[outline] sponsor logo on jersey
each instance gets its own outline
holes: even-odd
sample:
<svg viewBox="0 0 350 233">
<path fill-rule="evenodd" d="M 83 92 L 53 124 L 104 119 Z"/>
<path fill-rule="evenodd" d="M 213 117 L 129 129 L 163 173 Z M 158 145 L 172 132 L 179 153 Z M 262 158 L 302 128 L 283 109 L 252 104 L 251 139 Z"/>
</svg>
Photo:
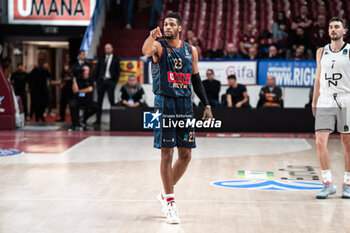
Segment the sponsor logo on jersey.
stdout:
<svg viewBox="0 0 350 233">
<path fill-rule="evenodd" d="M 329 81 L 328 82 L 328 86 L 330 87 L 332 85 L 337 86 L 338 82 L 338 80 L 342 79 L 342 74 L 340 73 L 334 73 L 330 76 L 328 78 L 327 73 L 325 73 L 325 80 Z"/>
<path fill-rule="evenodd" d="M 168 72 L 168 82 L 175 83 L 186 84 L 190 84 L 191 80 L 191 74 L 181 73 L 172 72 Z"/>
<path fill-rule="evenodd" d="M 348 51 L 349 50 L 345 49 L 343 51 L 343 55 L 346 55 Z"/>
</svg>

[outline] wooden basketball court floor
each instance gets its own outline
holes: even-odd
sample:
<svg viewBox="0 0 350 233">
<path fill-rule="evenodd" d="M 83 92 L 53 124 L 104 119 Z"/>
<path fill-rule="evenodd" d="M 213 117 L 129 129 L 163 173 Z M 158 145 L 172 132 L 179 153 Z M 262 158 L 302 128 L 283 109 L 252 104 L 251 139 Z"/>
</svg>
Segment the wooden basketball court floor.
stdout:
<svg viewBox="0 0 350 233">
<path fill-rule="evenodd" d="M 162 188 L 159 172 L 160 151 L 152 148 L 152 138 L 150 134 L 137 135 L 112 133 L 64 132 L 0 132 L 0 149 L 17 149 L 26 153 L 18 155 L 0 157 L 0 232 L 9 233 L 55 232 L 74 233 L 107 232 L 140 232 L 144 233 L 165 232 L 207 233 L 228 232 L 350 232 L 350 200 L 341 199 L 341 185 L 343 178 L 343 153 L 339 138 L 333 137 L 329 143 L 334 181 L 337 186 L 337 194 L 326 200 L 318 200 L 313 197 L 319 190 L 301 190 L 305 188 L 320 188 L 320 180 L 311 180 L 320 174 L 314 139 L 308 135 L 294 135 L 230 134 L 226 135 L 202 134 L 197 137 L 197 149 L 193 150 L 193 156 L 190 166 L 182 179 L 175 187 L 175 195 L 181 220 L 181 225 L 168 225 L 155 198 Z"/>
</svg>

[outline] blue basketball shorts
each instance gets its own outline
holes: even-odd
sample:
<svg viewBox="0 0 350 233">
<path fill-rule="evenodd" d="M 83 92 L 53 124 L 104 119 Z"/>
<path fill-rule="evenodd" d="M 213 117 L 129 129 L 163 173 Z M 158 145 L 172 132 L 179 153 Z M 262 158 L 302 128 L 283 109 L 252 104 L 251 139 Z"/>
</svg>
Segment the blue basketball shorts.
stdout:
<svg viewBox="0 0 350 233">
<path fill-rule="evenodd" d="M 192 102 L 190 97 L 168 97 L 159 95 L 155 95 L 155 109 L 161 113 L 160 120 L 160 128 L 154 130 L 154 147 L 159 149 L 162 148 L 172 148 L 177 147 L 192 148 L 196 148 L 195 139 L 195 134 L 193 124 L 190 123 L 194 121 L 193 116 L 193 109 Z"/>
</svg>

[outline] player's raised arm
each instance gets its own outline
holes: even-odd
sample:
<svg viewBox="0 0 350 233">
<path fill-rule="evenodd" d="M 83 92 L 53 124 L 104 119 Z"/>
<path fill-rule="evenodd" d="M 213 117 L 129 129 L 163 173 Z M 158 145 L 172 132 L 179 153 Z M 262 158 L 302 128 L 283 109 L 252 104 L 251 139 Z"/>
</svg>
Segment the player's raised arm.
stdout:
<svg viewBox="0 0 350 233">
<path fill-rule="evenodd" d="M 142 52 L 145 56 L 149 57 L 151 56 L 155 56 L 155 58 L 159 58 L 159 54 L 161 54 L 162 48 L 161 44 L 157 41 L 155 40 L 162 37 L 162 34 L 159 27 L 156 28 L 151 31 L 149 36 L 145 41 L 142 47 Z"/>
<path fill-rule="evenodd" d="M 194 91 L 201 101 L 205 107 L 203 114 L 203 118 L 201 119 L 205 120 L 207 118 L 213 118 L 211 107 L 207 98 L 207 96 L 203 85 L 199 74 L 198 67 L 198 54 L 196 48 L 192 46 L 193 55 L 192 74 L 192 83 Z"/>
<path fill-rule="evenodd" d="M 313 114 L 315 117 L 316 113 L 316 107 L 318 99 L 320 94 L 319 89 L 320 91 L 320 80 L 321 66 L 320 62 L 323 51 L 323 47 L 321 48 L 319 48 L 316 53 L 316 58 L 317 64 L 316 77 L 315 81 L 313 94 L 312 107 Z"/>
</svg>

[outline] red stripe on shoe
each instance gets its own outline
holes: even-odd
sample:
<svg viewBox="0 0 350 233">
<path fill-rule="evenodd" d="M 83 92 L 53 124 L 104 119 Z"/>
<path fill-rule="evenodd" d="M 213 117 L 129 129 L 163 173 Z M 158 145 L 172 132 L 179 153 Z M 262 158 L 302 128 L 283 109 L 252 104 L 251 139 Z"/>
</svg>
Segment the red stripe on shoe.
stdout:
<svg viewBox="0 0 350 233">
<path fill-rule="evenodd" d="M 166 201 L 169 202 L 176 200 L 173 198 L 175 197 L 170 197 L 172 198 L 167 198 Z"/>
</svg>

